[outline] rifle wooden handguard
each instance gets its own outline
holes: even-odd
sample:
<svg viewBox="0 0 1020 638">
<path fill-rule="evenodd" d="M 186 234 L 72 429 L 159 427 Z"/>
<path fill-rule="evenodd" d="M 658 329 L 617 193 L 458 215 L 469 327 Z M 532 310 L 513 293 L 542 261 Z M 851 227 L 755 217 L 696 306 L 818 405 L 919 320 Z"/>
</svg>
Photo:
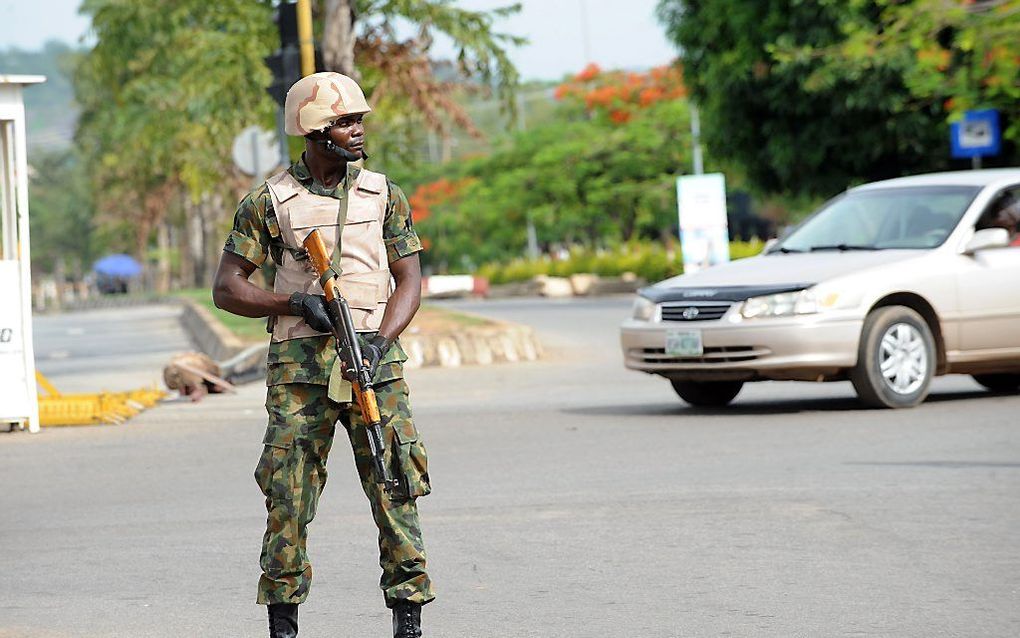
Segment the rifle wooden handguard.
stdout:
<svg viewBox="0 0 1020 638">
<path fill-rule="evenodd" d="M 318 229 L 314 229 L 304 240 L 303 245 L 307 252 L 312 263 L 313 267 L 317 274 L 321 277 L 331 268 L 330 258 L 325 244 Z M 327 301 L 331 301 L 337 298 L 339 294 L 335 277 L 324 283 L 323 288 Z"/>
</svg>

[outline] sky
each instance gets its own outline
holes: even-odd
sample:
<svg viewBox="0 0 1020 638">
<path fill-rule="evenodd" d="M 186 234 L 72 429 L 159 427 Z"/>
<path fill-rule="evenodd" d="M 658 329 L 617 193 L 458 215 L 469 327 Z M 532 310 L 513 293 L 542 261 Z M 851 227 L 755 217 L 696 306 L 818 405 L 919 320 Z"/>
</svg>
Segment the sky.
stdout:
<svg viewBox="0 0 1020 638">
<path fill-rule="evenodd" d="M 629 0 L 624 3 L 617 0 L 522 0 L 523 12 L 497 24 L 497 30 L 528 38 L 529 44 L 511 51 L 511 57 L 524 79 L 558 79 L 569 73 L 576 73 L 590 61 L 604 68 L 640 69 L 666 64 L 675 57 L 675 51 L 654 16 L 655 0 Z M 54 39 L 76 45 L 89 28 L 88 20 L 77 13 L 80 0 L 0 0 L 0 48 L 15 47 L 30 50 L 39 49 L 47 40 Z M 458 4 L 466 9 L 485 10 L 509 4 L 513 0 L 461 0 Z M 449 57 L 453 52 L 447 43 L 437 40 L 434 50 L 437 57 Z"/>
</svg>

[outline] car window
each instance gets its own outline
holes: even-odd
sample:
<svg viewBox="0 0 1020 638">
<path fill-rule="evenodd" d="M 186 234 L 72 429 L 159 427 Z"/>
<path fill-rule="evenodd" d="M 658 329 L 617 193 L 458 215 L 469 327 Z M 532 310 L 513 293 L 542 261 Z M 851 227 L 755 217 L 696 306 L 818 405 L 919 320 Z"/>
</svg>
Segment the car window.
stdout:
<svg viewBox="0 0 1020 638">
<path fill-rule="evenodd" d="M 937 187 L 894 187 L 850 192 L 830 202 L 798 227 L 772 251 L 795 252 L 832 249 L 864 249 L 873 250 L 899 248 L 914 249 L 932 248 L 942 244 L 956 226 L 980 189 L 967 186 L 941 186 Z"/>
<path fill-rule="evenodd" d="M 994 197 L 989 205 L 981 215 L 975 225 L 976 231 L 988 228 L 1004 228 L 1010 232 L 1011 247 L 1020 247 L 1020 186 L 1005 189 Z"/>
</svg>

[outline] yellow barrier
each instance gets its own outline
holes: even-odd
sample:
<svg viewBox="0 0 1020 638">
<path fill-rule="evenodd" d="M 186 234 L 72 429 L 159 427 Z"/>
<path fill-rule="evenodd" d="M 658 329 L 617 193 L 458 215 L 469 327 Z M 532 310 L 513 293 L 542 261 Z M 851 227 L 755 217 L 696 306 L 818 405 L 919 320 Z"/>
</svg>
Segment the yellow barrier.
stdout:
<svg viewBox="0 0 1020 638">
<path fill-rule="evenodd" d="M 40 425 L 45 426 L 57 426 L 103 424 L 120 424 L 145 409 L 155 405 L 167 394 L 155 387 L 127 392 L 65 395 L 60 393 L 41 373 L 37 372 L 37 380 L 41 389 L 46 390 L 47 396 L 39 396 Z"/>
</svg>

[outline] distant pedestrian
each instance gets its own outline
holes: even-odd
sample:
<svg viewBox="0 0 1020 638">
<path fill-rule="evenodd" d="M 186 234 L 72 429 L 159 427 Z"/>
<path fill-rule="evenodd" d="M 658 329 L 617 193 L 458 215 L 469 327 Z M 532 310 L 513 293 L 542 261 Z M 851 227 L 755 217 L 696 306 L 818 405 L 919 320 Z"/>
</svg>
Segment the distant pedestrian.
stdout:
<svg viewBox="0 0 1020 638">
<path fill-rule="evenodd" d="M 364 117 L 371 110 L 357 82 L 337 73 L 315 73 L 296 82 L 288 92 L 285 105 L 286 133 L 306 138 L 304 154 L 290 168 L 267 179 L 240 202 L 216 276 L 213 295 L 217 306 L 239 315 L 253 317 L 269 316 L 272 336 L 268 358 L 268 426 L 255 478 L 266 497 L 268 520 L 263 544 L 257 602 L 268 605 L 271 638 L 293 638 L 298 632 L 298 606 L 308 595 L 313 573 L 306 551 L 307 532 L 327 477 L 326 464 L 338 420 L 349 436 L 360 478 L 378 528 L 384 602 L 393 610 L 394 637 L 420 638 L 420 607 L 434 599 L 415 499 L 431 492 L 425 448 L 412 419 L 402 364 L 407 358 L 397 339 L 417 311 L 421 295 L 420 242 L 413 227 L 410 207 L 401 189 L 383 175 L 357 166 L 366 157 Z M 341 378 L 321 285 L 302 248 L 302 241 L 316 228 L 332 252 L 342 294 L 347 298 L 366 361 L 372 372 L 381 415 L 387 464 L 403 486 L 396 494 L 388 493 L 373 478 L 369 442 L 361 412 L 351 409 L 351 387 Z M 276 266 L 274 292 L 265 291 L 248 280 L 254 271 L 268 263 Z"/>
</svg>

